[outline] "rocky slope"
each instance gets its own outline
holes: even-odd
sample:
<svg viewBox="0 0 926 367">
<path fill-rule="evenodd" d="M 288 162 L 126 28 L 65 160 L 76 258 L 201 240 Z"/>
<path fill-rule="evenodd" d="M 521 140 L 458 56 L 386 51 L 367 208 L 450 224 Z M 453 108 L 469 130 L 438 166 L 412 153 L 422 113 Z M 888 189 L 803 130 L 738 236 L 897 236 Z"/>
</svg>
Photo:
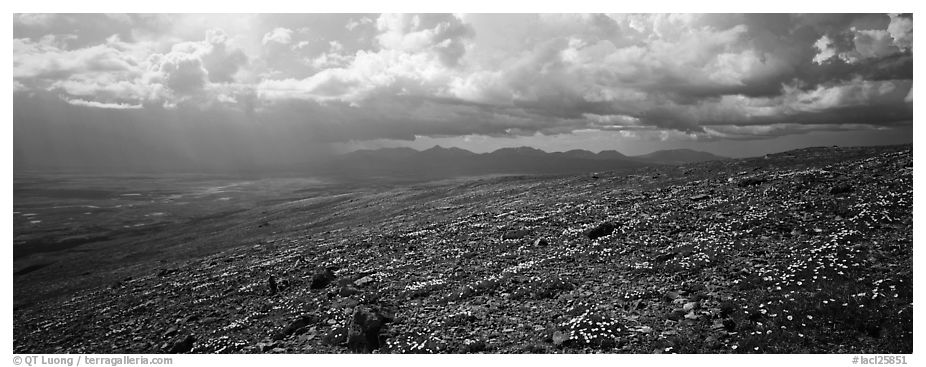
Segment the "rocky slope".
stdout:
<svg viewBox="0 0 926 367">
<path fill-rule="evenodd" d="M 865 148 L 813 148 L 757 158 L 637 169 L 629 174 L 607 173 L 553 177 L 512 177 L 424 184 L 325 202 L 326 218 L 311 217 L 303 210 L 316 202 L 281 203 L 265 210 L 292 223 L 324 220 L 324 226 L 294 229 L 295 225 L 279 226 L 259 241 L 198 258 L 164 263 L 160 270 L 137 273 L 112 284 L 14 309 L 14 352 L 23 353 L 477 353 L 587 353 L 912 353 L 912 146 Z M 245 231 L 267 223 L 263 219 L 237 225 Z"/>
</svg>

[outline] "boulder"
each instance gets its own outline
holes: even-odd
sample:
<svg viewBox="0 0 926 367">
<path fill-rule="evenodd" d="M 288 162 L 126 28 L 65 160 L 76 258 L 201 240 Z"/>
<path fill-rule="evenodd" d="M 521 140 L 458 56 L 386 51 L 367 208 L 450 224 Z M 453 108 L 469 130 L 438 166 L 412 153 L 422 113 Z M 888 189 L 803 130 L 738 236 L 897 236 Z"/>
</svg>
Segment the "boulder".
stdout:
<svg viewBox="0 0 926 367">
<path fill-rule="evenodd" d="M 164 268 L 166 269 L 161 269 L 157 272 L 156 276 L 161 277 L 163 277 L 173 273 L 176 272 L 176 269 L 168 269 Z"/>
<path fill-rule="evenodd" d="M 263 353 L 269 352 L 276 348 L 277 348 L 277 342 L 261 342 L 256 345 L 257 350 Z"/>
<path fill-rule="evenodd" d="M 277 293 L 278 289 L 278 285 L 274 276 L 270 275 L 268 278 L 268 288 L 270 295 L 274 295 Z"/>
<path fill-rule="evenodd" d="M 363 293 L 358 289 L 352 286 L 347 285 L 349 286 L 344 286 L 339 288 L 338 291 L 338 295 L 343 297 L 347 297 Z"/>
<path fill-rule="evenodd" d="M 680 308 L 676 308 L 671 311 L 667 317 L 668 319 L 677 321 L 683 319 L 687 313 L 684 309 Z"/>
<path fill-rule="evenodd" d="M 565 341 L 569 340 L 569 336 L 565 333 L 562 331 L 555 331 L 552 336 L 553 344 L 557 346 L 558 346 L 562 345 Z"/>
<path fill-rule="evenodd" d="M 171 327 L 163 334 L 165 338 L 168 338 L 173 336 L 179 331 L 177 327 L 173 326 L 175 327 Z"/>
<path fill-rule="evenodd" d="M 476 353 L 485 351 L 488 349 L 486 343 L 481 340 L 474 340 L 466 339 L 463 343 L 463 349 L 464 353 Z"/>
<path fill-rule="evenodd" d="M 368 275 L 360 278 L 354 281 L 353 284 L 358 287 L 362 287 L 374 281 L 373 277 Z"/>
<path fill-rule="evenodd" d="M 382 333 L 384 325 L 392 320 L 378 310 L 367 306 L 358 306 L 354 311 L 352 318 L 348 326 L 347 335 L 347 341 L 348 347 L 351 351 L 359 353 L 368 353 L 379 348 L 382 344 L 383 340 Z"/>
<path fill-rule="evenodd" d="M 686 311 L 691 311 L 699 307 L 699 303 L 697 302 L 689 302 L 684 304 L 683 309 Z"/>
<path fill-rule="evenodd" d="M 312 279 L 310 285 L 310 289 L 321 289 L 327 287 L 330 283 L 336 279 L 336 277 L 332 268 L 325 268 L 317 271 L 313 274 Z"/>
<path fill-rule="evenodd" d="M 730 315 L 731 315 L 739 309 L 737 307 L 733 302 L 729 301 L 723 301 L 720 305 L 720 316 L 722 317 L 726 317 Z"/>
<path fill-rule="evenodd" d="M 758 185 L 763 183 L 767 181 L 768 180 L 764 177 L 758 176 L 753 176 L 755 177 L 750 177 L 740 180 L 737 184 L 737 186 L 742 187 L 746 187 Z"/>
<path fill-rule="evenodd" d="M 853 191 L 853 187 L 850 184 L 846 183 L 839 183 L 830 188 L 830 193 L 834 195 L 838 195 L 851 192 Z"/>
<path fill-rule="evenodd" d="M 710 198 L 710 195 L 706 194 L 698 194 L 700 195 L 695 195 L 690 197 L 689 199 L 692 201 L 698 201 L 705 200 Z"/>
<path fill-rule="evenodd" d="M 193 347 L 195 340 L 194 335 L 187 334 L 186 336 L 182 337 L 175 338 L 169 345 L 166 349 L 166 352 L 170 354 L 176 354 L 189 352 Z"/>
<path fill-rule="evenodd" d="M 654 261 L 658 262 L 662 262 L 667 261 L 677 256 L 677 252 L 671 252 L 667 253 L 663 253 L 658 255 L 654 258 Z"/>
<path fill-rule="evenodd" d="M 287 337 L 287 336 L 295 334 L 309 325 L 317 321 L 316 318 L 311 315 L 301 315 L 289 323 L 285 328 L 274 334 L 273 339 L 276 340 L 281 340 Z"/>
<path fill-rule="evenodd" d="M 586 236 L 590 239 L 594 239 L 612 234 L 617 227 L 614 223 L 608 222 L 604 222 L 591 229 L 586 232 Z"/>
<path fill-rule="evenodd" d="M 732 331 L 736 330 L 737 324 L 733 320 L 729 319 L 723 319 L 722 324 L 727 331 Z"/>
<path fill-rule="evenodd" d="M 193 314 L 194 315 L 189 315 L 185 317 L 180 320 L 180 323 L 191 323 L 199 320 L 201 316 L 197 315 Z"/>
</svg>

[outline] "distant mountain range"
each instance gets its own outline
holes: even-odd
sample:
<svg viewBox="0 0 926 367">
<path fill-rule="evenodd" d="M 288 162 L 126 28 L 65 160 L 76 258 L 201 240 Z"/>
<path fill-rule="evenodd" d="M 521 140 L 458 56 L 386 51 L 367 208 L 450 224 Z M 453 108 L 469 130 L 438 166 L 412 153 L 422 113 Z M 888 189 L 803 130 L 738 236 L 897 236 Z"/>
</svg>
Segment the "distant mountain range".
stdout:
<svg viewBox="0 0 926 367">
<path fill-rule="evenodd" d="M 341 155 L 325 167 L 325 173 L 349 177 L 403 177 L 411 179 L 498 174 L 557 174 L 578 173 L 633 168 L 656 164 L 680 164 L 714 160 L 729 159 L 709 153 L 687 149 L 663 150 L 639 156 L 627 156 L 612 149 L 595 153 L 584 150 L 574 150 L 550 153 L 530 147 L 503 148 L 492 152 L 479 154 L 463 149 L 436 146 L 421 152 L 410 148 L 386 148 L 371 150 L 359 150 Z"/>
</svg>

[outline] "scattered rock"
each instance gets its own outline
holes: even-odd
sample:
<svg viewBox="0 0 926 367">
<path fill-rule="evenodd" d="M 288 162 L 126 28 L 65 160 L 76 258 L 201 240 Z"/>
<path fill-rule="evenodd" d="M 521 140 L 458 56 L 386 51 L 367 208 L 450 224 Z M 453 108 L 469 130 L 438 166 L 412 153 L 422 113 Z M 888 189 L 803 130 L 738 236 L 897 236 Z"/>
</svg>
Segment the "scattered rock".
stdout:
<svg viewBox="0 0 926 367">
<path fill-rule="evenodd" d="M 718 349 L 723 346 L 722 345 L 716 335 L 709 335 L 708 337 L 704 339 L 704 342 L 707 347 L 711 349 Z"/>
<path fill-rule="evenodd" d="M 169 338 L 173 336 L 179 331 L 177 327 L 171 327 L 162 335 L 166 338 Z"/>
<path fill-rule="evenodd" d="M 830 193 L 834 195 L 838 195 L 851 192 L 853 191 L 853 187 L 850 184 L 846 183 L 839 183 L 830 188 Z"/>
<path fill-rule="evenodd" d="M 722 321 L 722 323 L 724 327 L 727 331 L 732 331 L 736 330 L 737 325 L 736 322 L 730 319 L 726 319 Z"/>
<path fill-rule="evenodd" d="M 561 331 L 555 331 L 552 336 L 553 344 L 557 346 L 559 346 L 569 339 L 568 335 Z"/>
<path fill-rule="evenodd" d="M 720 314 L 722 317 L 726 317 L 734 313 L 737 309 L 736 305 L 732 302 L 728 301 L 725 301 L 720 304 Z"/>
<path fill-rule="evenodd" d="M 505 232 L 502 236 L 502 240 L 520 239 L 530 234 L 530 231 L 525 229 L 521 229 L 519 230 L 510 230 Z"/>
<path fill-rule="evenodd" d="M 277 348 L 277 342 L 259 342 L 261 343 L 257 343 L 257 350 L 263 353 L 269 352 L 276 348 Z"/>
<path fill-rule="evenodd" d="M 767 181 L 768 180 L 764 177 L 757 176 L 753 177 L 749 177 L 741 180 L 737 183 L 737 186 L 742 187 L 746 187 L 758 185 L 763 183 Z"/>
<path fill-rule="evenodd" d="M 691 311 L 699 307 L 699 303 L 697 302 L 689 302 L 685 304 L 684 303 L 683 309 L 686 311 Z"/>
<path fill-rule="evenodd" d="M 590 239 L 594 239 L 612 234 L 615 229 L 617 228 L 616 225 L 610 222 L 604 222 L 586 232 L 586 236 Z"/>
<path fill-rule="evenodd" d="M 698 201 L 705 200 L 710 198 L 710 195 L 706 194 L 698 194 L 700 195 L 695 195 L 688 198 L 692 201 Z"/>
<path fill-rule="evenodd" d="M 280 331 L 273 336 L 273 340 L 280 340 L 284 339 L 288 336 L 299 333 L 299 332 L 304 330 L 307 326 L 317 321 L 317 318 L 311 315 L 302 315 L 293 320 L 290 324 Z"/>
<path fill-rule="evenodd" d="M 193 347 L 196 338 L 189 334 L 184 337 L 179 337 L 173 340 L 165 351 L 170 354 L 176 354 L 189 352 Z"/>
<path fill-rule="evenodd" d="M 677 252 L 671 252 L 669 253 L 665 253 L 657 255 L 653 260 L 657 262 L 664 262 L 669 260 L 677 256 Z"/>
<path fill-rule="evenodd" d="M 277 293 L 278 289 L 278 285 L 274 276 L 270 275 L 268 278 L 268 287 L 270 294 L 270 295 L 274 295 Z"/>
<path fill-rule="evenodd" d="M 466 339 L 463 343 L 463 353 L 476 353 L 485 351 L 488 349 L 486 343 L 481 340 L 476 340 Z"/>
<path fill-rule="evenodd" d="M 373 277 L 368 275 L 360 278 L 354 281 L 353 284 L 358 287 L 362 287 L 374 281 Z"/>
<path fill-rule="evenodd" d="M 200 317 L 199 316 L 194 314 L 195 315 L 191 315 L 187 316 L 179 321 L 182 323 L 189 323 L 194 322 L 200 319 Z"/>
<path fill-rule="evenodd" d="M 339 228 L 335 231 L 293 235 L 283 232 L 259 252 L 246 247 L 204 259 L 160 265 L 180 270 L 144 270 L 137 281 L 124 280 L 116 292 L 84 293 L 78 302 L 57 307 L 80 327 L 59 327 L 55 318 L 15 306 L 14 320 L 49 335 L 44 342 L 33 335 L 17 339 L 16 351 L 53 350 L 57 353 L 145 351 L 192 353 L 280 353 L 403 352 L 548 352 L 554 349 L 572 354 L 599 347 L 606 352 L 660 350 L 665 353 L 718 351 L 739 344 L 741 353 L 754 331 L 773 330 L 777 334 L 809 333 L 800 343 L 816 352 L 858 348 L 878 337 L 880 345 L 901 344 L 890 333 L 906 330 L 866 310 L 910 302 L 909 267 L 898 263 L 912 246 L 912 217 L 903 201 L 884 188 L 890 183 L 906 190 L 913 173 L 885 171 L 883 179 L 867 181 L 867 170 L 877 170 L 876 161 L 833 167 L 835 174 L 803 169 L 820 161 L 800 161 L 799 171 L 784 169 L 776 162 L 749 173 L 749 166 L 711 174 L 700 164 L 689 179 L 672 172 L 663 184 L 651 185 L 629 176 L 600 181 L 565 179 L 576 187 L 561 191 L 541 185 L 512 200 L 463 206 L 454 216 L 417 218 L 414 210 L 380 211 L 396 220 Z M 784 321 L 785 317 L 807 313 L 797 308 L 757 307 L 770 275 L 774 281 L 794 262 L 790 255 L 812 254 L 847 264 L 876 264 L 864 270 L 865 281 L 887 279 L 878 289 L 899 300 L 868 299 L 863 312 L 850 308 L 874 326 L 835 327 L 838 338 L 811 330 L 827 323 L 822 313 L 801 330 L 800 323 Z M 870 223 L 878 229 L 843 246 L 815 248 L 825 234 L 835 234 Z M 759 190 L 736 188 L 737 180 L 761 172 L 770 178 Z M 847 201 L 828 194 L 837 182 L 849 182 L 859 194 Z M 619 229 L 620 241 L 574 241 L 575 236 L 601 238 Z M 401 320 L 386 314 L 382 305 L 403 304 Z M 805 170 L 819 179 L 813 186 L 797 182 Z M 821 286 L 803 278 L 802 289 L 792 282 L 784 292 Z M 613 325 L 602 333 L 601 325 L 616 317 L 629 328 Z M 716 189 L 717 177 L 733 177 L 727 188 Z M 408 300 L 402 293 L 426 288 L 421 297 Z M 856 204 L 872 204 L 876 198 L 882 202 L 863 214 Z M 711 207 L 693 211 L 709 193 Z M 329 264 L 349 264 L 341 271 L 323 268 Z M 390 347 L 408 336 L 407 349 Z M 612 223 L 588 222 L 589 218 L 606 218 Z M 896 317 L 909 321 L 912 308 Z M 826 305 L 840 311 L 842 300 Z M 488 196 L 494 198 L 509 192 L 501 189 Z M 269 291 L 278 297 L 253 297 Z M 479 182 L 477 189 L 498 187 Z M 495 217 L 497 212 L 520 214 Z M 497 247 L 499 236 L 509 239 Z M 792 345 L 775 345 L 780 351 Z"/>
<path fill-rule="evenodd" d="M 345 326 L 337 326 L 332 328 L 326 333 L 322 336 L 322 343 L 333 346 L 341 346 L 347 343 L 348 337 L 348 328 Z M 330 325 L 334 323 L 329 322 Z"/>
<path fill-rule="evenodd" d="M 683 319 L 687 313 L 684 309 L 680 308 L 676 308 L 671 311 L 668 316 L 668 319 L 677 321 Z"/>
<path fill-rule="evenodd" d="M 168 269 L 164 268 L 166 269 L 160 269 L 155 276 L 162 277 L 166 276 L 176 271 L 175 269 Z"/>
<path fill-rule="evenodd" d="M 343 297 L 347 297 L 363 293 L 358 289 L 354 287 L 350 286 L 343 286 L 345 287 L 340 287 L 337 294 Z"/>
<path fill-rule="evenodd" d="M 366 306 L 358 306 L 354 311 L 348 330 L 347 340 L 348 346 L 353 352 L 368 353 L 379 348 L 384 340 L 381 334 L 384 325 L 391 320 L 387 318 L 381 313 L 374 309 Z"/>
<path fill-rule="evenodd" d="M 330 283 L 336 279 L 336 277 L 332 268 L 326 268 L 317 271 L 313 274 L 312 279 L 310 285 L 310 289 L 321 289 L 327 287 Z"/>
</svg>

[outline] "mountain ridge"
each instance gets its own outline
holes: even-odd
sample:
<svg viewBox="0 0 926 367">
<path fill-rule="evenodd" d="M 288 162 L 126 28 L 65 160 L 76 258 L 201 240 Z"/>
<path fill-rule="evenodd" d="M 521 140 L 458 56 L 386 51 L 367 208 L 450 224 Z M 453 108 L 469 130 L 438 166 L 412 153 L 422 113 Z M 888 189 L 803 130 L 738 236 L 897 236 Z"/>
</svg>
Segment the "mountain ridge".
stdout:
<svg viewBox="0 0 926 367">
<path fill-rule="evenodd" d="M 483 153 L 478 153 L 465 149 L 457 147 L 445 147 L 441 145 L 435 145 L 431 147 L 423 150 L 419 150 L 409 147 L 387 147 L 371 149 L 369 148 L 355 150 L 339 155 L 346 156 L 356 153 L 399 152 L 419 153 L 447 151 L 459 152 L 463 152 L 474 155 L 487 155 L 504 153 L 533 154 L 559 155 L 574 156 L 594 156 L 599 159 L 606 158 L 614 159 L 619 157 L 624 158 L 637 158 L 650 157 L 671 154 L 694 153 L 706 158 L 711 156 L 715 159 L 733 159 L 731 158 L 704 151 L 686 148 L 657 150 L 649 153 L 636 155 L 627 155 L 614 149 L 602 150 L 597 153 L 583 149 L 573 149 L 566 151 L 547 151 L 533 147 L 525 146 L 504 147 L 491 151 Z"/>
<path fill-rule="evenodd" d="M 490 152 L 478 153 L 459 148 L 436 145 L 421 151 L 406 147 L 357 150 L 343 154 L 323 169 L 325 173 L 349 177 L 400 177 L 410 179 L 428 179 L 491 174 L 568 174 L 629 169 L 650 165 L 680 164 L 729 159 L 705 152 L 689 150 L 659 151 L 639 156 L 628 156 L 615 150 L 604 150 L 597 153 L 579 149 L 560 152 L 547 152 L 536 148 L 523 146 L 501 148 Z"/>
</svg>

